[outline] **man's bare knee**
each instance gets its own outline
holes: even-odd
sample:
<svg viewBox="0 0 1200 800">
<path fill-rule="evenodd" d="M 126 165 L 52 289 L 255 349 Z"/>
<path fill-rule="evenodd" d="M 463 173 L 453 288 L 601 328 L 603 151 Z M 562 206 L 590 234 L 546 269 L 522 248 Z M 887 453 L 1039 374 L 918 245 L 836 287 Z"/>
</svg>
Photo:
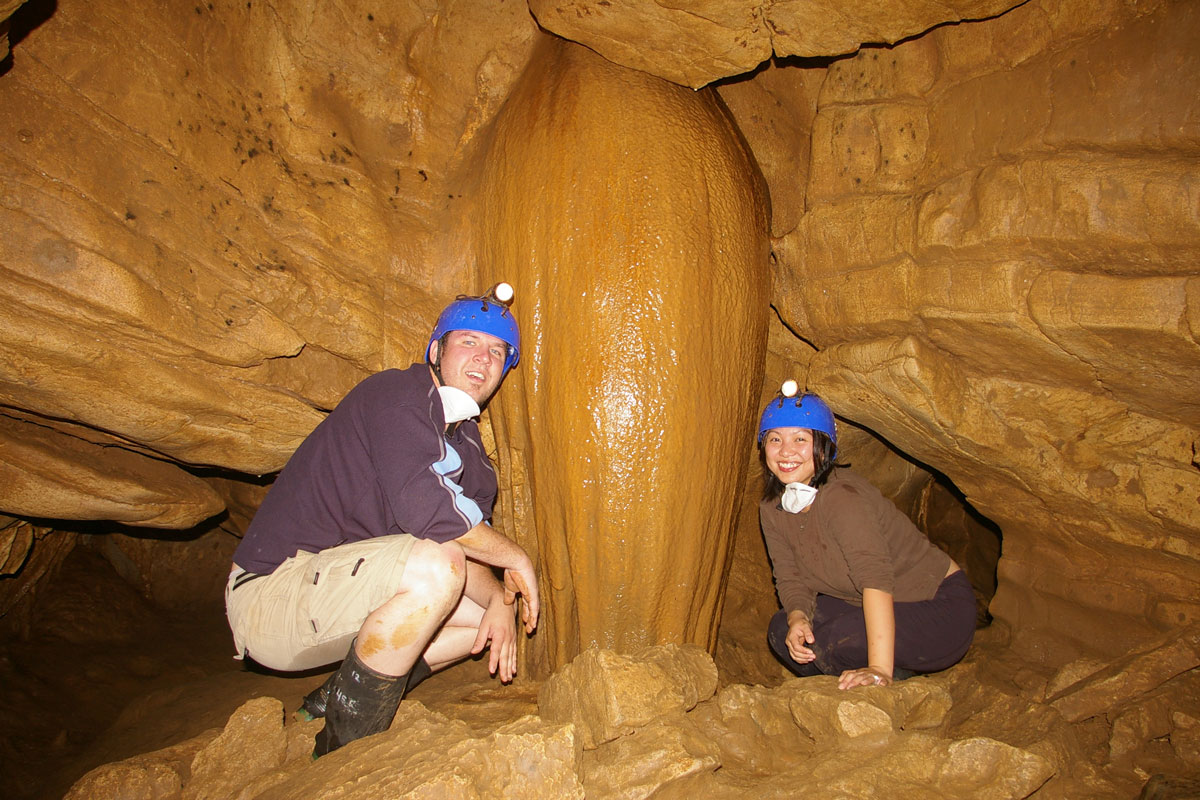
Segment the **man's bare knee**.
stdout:
<svg viewBox="0 0 1200 800">
<path fill-rule="evenodd" d="M 413 546 L 403 573 L 401 591 L 408 592 L 417 592 L 426 597 L 441 597 L 456 601 L 463 591 L 466 575 L 466 558 L 461 546 L 454 542 L 440 543 L 430 540 L 418 540 Z"/>
</svg>

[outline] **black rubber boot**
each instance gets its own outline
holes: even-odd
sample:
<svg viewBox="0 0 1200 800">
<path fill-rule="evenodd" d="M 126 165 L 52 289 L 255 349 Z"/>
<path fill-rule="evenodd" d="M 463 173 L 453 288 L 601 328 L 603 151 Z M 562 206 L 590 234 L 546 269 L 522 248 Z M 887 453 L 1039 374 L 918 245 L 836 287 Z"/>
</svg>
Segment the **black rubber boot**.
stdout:
<svg viewBox="0 0 1200 800">
<path fill-rule="evenodd" d="M 375 672 L 360 661 L 352 643 L 349 653 L 336 672 L 328 695 L 325 713 L 325 726 L 316 736 L 313 758 L 317 758 L 335 750 L 354 740 L 386 730 L 390 725 L 405 691 L 408 675 L 393 676 Z"/>
<path fill-rule="evenodd" d="M 411 691 L 424 680 L 432 675 L 432 670 L 426 659 L 422 656 L 411 669 L 409 675 L 406 690 L 406 694 Z"/>
<path fill-rule="evenodd" d="M 310 721 L 325 717 L 328 697 L 337 673 L 336 671 L 329 675 L 325 682 L 305 696 L 300 707 L 296 712 L 297 717 L 305 721 Z M 406 694 L 422 682 L 432 674 L 432 670 L 425 658 L 421 657 L 413 667 L 409 674 Z"/>
<path fill-rule="evenodd" d="M 329 675 L 323 683 L 305 696 L 300 707 L 296 712 L 296 716 L 305 721 L 309 721 L 325 717 L 328 697 L 332 687 L 337 671 Z"/>
</svg>

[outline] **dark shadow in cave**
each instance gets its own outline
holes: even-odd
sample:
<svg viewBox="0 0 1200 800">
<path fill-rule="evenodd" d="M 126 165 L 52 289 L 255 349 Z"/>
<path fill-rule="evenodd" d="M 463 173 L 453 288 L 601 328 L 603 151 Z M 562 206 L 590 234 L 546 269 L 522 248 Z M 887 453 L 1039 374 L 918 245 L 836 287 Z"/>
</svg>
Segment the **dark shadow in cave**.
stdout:
<svg viewBox="0 0 1200 800">
<path fill-rule="evenodd" d="M 916 525 L 937 546 L 949 553 L 966 573 L 975 591 L 977 611 L 977 629 L 987 627 L 992 620 L 988 607 L 997 587 L 999 562 L 1002 549 L 1002 528 L 972 505 L 967 497 L 946 474 L 902 451 L 881 435 L 865 426 L 854 425 L 887 447 L 890 452 L 928 475 L 929 479 L 909 505 L 897 503 Z"/>
<path fill-rule="evenodd" d="M 57 9 L 57 0 L 28 0 L 23 5 L 19 6 L 7 20 L 9 47 L 9 52 L 4 59 L 0 61 L 0 77 L 6 75 L 12 67 L 14 60 L 13 51 L 19 43 L 25 39 L 29 33 L 50 19 Z M 0 36 L 6 23 L 0 22 Z"/>
<path fill-rule="evenodd" d="M 30 636 L 13 635 L 11 619 L 0 643 L 0 684 L 6 689 L 0 711 L 0 796 L 23 800 L 60 797 L 88 768 L 175 742 L 126 736 L 122 743 L 128 752 L 90 752 L 99 735 L 115 726 L 131 727 L 129 720 L 149 717 L 170 698 L 186 699 L 193 685 L 204 685 L 218 676 L 228 685 L 241 669 L 230 657 L 232 649 L 218 597 L 199 597 L 189 607 L 165 608 L 146 597 L 102 551 L 103 533 L 80 536 L 59 566 L 37 583 L 28 612 Z M 193 735 L 195 725 L 220 726 L 236 707 L 237 697 L 215 698 L 209 693 L 205 707 L 191 709 L 187 719 L 171 719 L 156 735 L 181 740 Z M 56 530 L 54 536 L 72 536 Z"/>
<path fill-rule="evenodd" d="M 25 519 L 14 522 L 34 529 L 34 545 L 15 572 L 0 577 L 0 590 L 17 590 L 16 600 L 0 612 L 0 685 L 6 688 L 0 713 L 0 796 L 23 800 L 61 797 L 73 782 L 92 767 L 189 738 L 198 726 L 221 726 L 247 693 L 228 689 L 267 678 L 249 673 L 234 659 L 219 585 L 225 545 L 190 548 L 214 532 L 233 540 L 226 511 L 190 528 L 179 530 L 143 528 L 109 521 Z M 55 539 L 68 551 L 51 565 L 30 563 L 34 550 Z M 146 575 L 144 559 L 175 559 L 165 576 Z M 128 552 L 117 544 L 118 534 L 165 550 L 157 556 L 139 546 Z M 100 741 L 103 733 L 120 728 L 120 751 Z M 141 734 L 134 722 L 148 718 L 160 720 L 154 733 Z M 165 585 L 171 602 L 151 597 L 150 584 Z M 172 718 L 158 710 L 167 707 L 187 709 L 187 718 Z M 215 683 L 227 691 L 219 695 L 211 688 Z"/>
</svg>

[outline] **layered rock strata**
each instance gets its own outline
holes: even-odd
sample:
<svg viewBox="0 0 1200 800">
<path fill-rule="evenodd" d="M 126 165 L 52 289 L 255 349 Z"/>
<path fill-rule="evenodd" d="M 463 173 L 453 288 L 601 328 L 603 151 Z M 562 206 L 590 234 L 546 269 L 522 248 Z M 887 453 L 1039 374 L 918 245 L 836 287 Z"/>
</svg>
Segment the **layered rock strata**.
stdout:
<svg viewBox="0 0 1200 800">
<path fill-rule="evenodd" d="M 944 27 L 891 48 L 871 48 L 829 66 L 815 110 L 806 214 L 774 247 L 778 258 L 774 303 L 785 323 L 815 345 L 806 380 L 842 413 L 950 478 L 972 505 L 1004 530 L 998 592 L 991 609 L 1038 658 L 1078 653 L 1115 634 L 1137 640 L 1197 618 L 1197 560 L 1200 556 L 1200 473 L 1195 456 L 1200 435 L 1200 343 L 1196 297 L 1200 220 L 1195 192 L 1200 131 L 1200 101 L 1190 88 L 1200 70 L 1195 46 L 1200 20 L 1194 4 L 1152 3 L 1130 12 L 1121 4 L 1098 3 L 1087 12 L 1057 4 L 1028 3 L 995 20 Z"/>
</svg>

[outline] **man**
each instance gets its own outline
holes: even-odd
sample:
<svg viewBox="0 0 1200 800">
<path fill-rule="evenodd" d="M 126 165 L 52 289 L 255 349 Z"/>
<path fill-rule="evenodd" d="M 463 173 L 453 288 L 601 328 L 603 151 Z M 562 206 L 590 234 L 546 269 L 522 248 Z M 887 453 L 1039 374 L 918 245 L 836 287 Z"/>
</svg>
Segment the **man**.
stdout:
<svg viewBox="0 0 1200 800">
<path fill-rule="evenodd" d="M 306 670 L 345 658 L 327 682 L 305 699 L 303 711 L 326 722 L 317 737 L 314 758 L 388 727 L 405 692 L 429 674 L 489 647 L 489 671 L 508 683 L 516 672 L 517 636 L 512 605 L 521 594 L 521 615 L 527 635 L 536 627 L 539 610 L 538 588 L 531 560 L 522 548 L 488 525 L 498 487 L 473 419 L 519 359 L 519 332 L 508 306 L 512 287 L 500 283 L 486 297 L 460 297 L 443 311 L 426 347 L 426 363 L 377 373 L 358 384 L 296 450 L 263 502 L 236 551 L 226 594 L 227 612 L 238 654 L 280 671 Z M 503 585 L 492 569 L 503 570 Z"/>
</svg>

